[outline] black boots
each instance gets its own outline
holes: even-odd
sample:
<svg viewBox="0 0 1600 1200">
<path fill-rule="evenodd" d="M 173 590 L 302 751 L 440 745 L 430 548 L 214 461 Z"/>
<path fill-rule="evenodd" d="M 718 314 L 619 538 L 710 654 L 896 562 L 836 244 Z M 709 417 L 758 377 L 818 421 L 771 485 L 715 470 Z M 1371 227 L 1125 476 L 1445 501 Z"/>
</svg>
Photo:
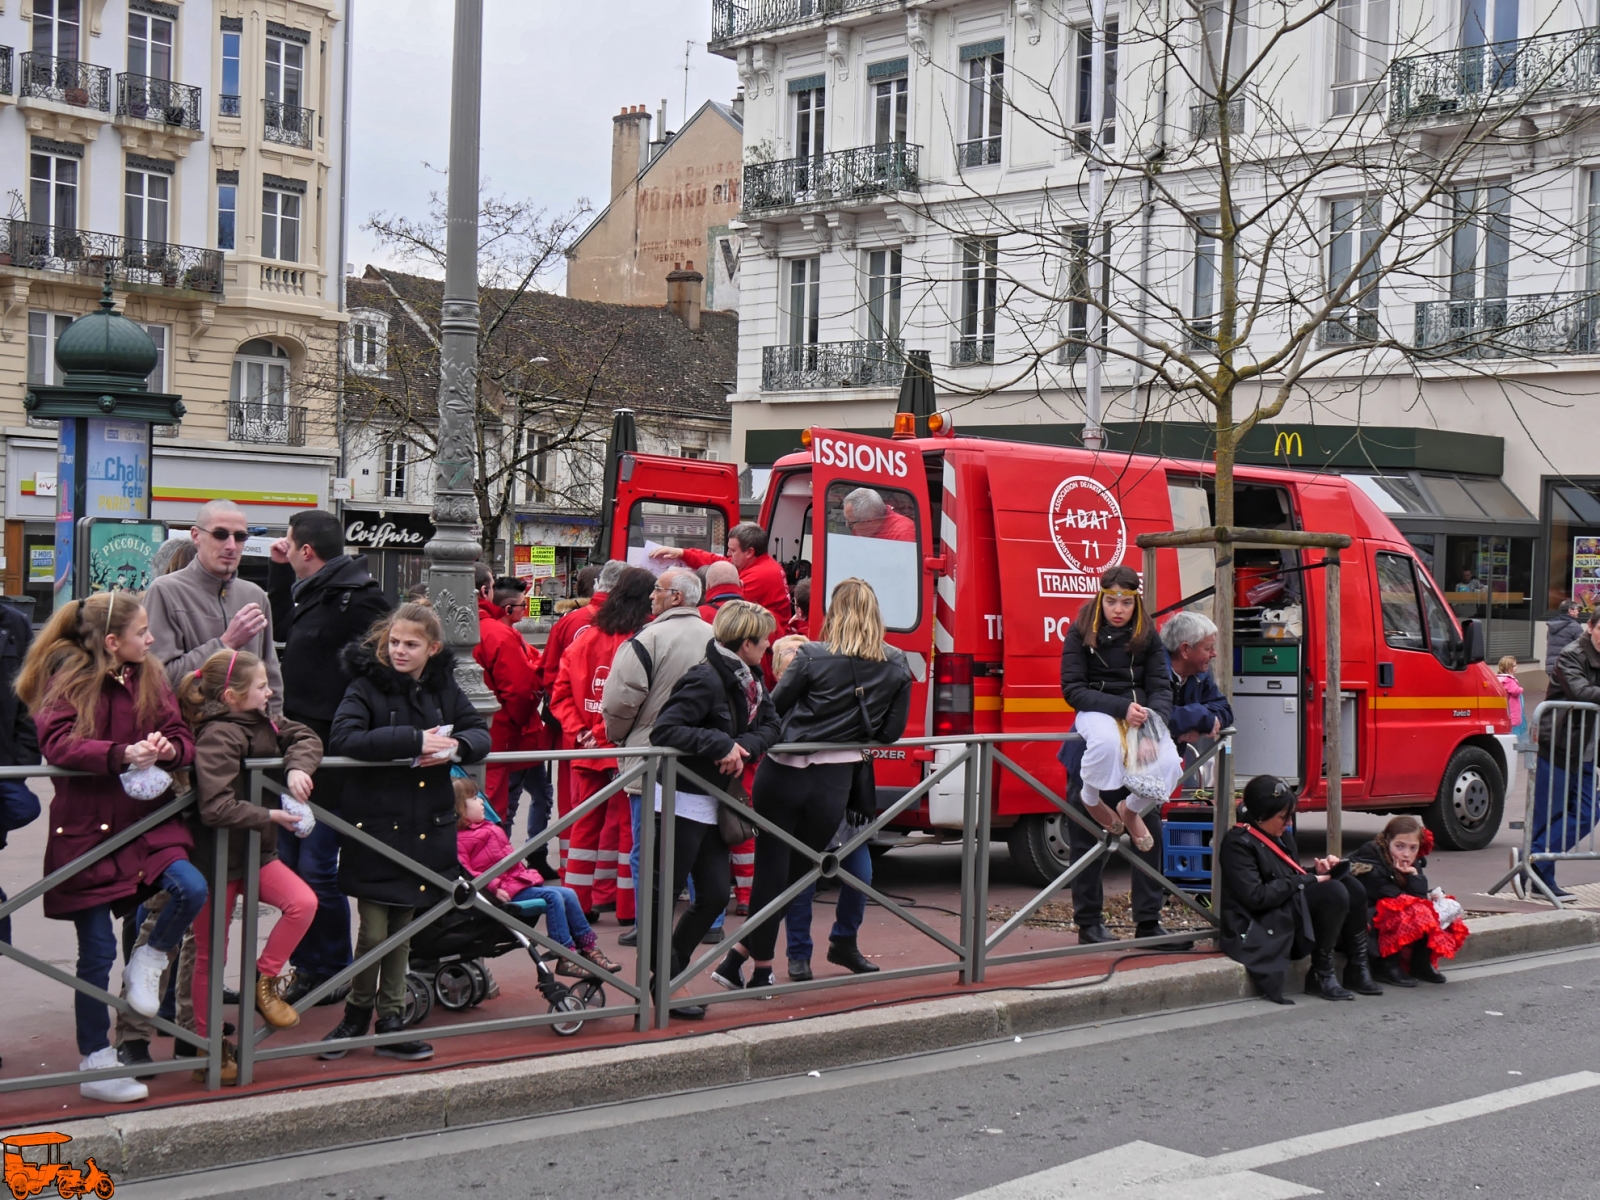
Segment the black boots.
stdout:
<svg viewBox="0 0 1600 1200">
<path fill-rule="evenodd" d="M 856 938 L 852 937 L 846 938 L 830 937 L 827 961 L 844 967 L 854 974 L 876 973 L 881 969 L 866 959 L 859 951 Z"/>
<path fill-rule="evenodd" d="M 1347 951 L 1347 963 L 1343 976 L 1344 987 L 1357 994 L 1371 996 L 1383 995 L 1383 989 L 1374 980 L 1371 972 L 1368 947 L 1369 941 L 1368 931 L 1364 928 L 1351 939 Z"/>
<path fill-rule="evenodd" d="M 1305 988 L 1306 994 L 1320 997 L 1329 1000 L 1354 1000 L 1354 994 L 1341 986 L 1336 973 L 1333 949 L 1313 951 L 1311 966 L 1307 976 Z"/>
<path fill-rule="evenodd" d="M 322 1040 L 331 1041 L 366 1036 L 373 1014 L 372 1009 L 358 1006 L 346 1002 L 343 1020 Z M 329 1061 L 343 1058 L 348 1051 L 343 1048 L 332 1048 L 319 1054 L 318 1059 Z"/>
<path fill-rule="evenodd" d="M 1426 941 L 1422 940 L 1413 945 L 1410 958 L 1410 974 L 1414 979 L 1432 984 L 1445 984 L 1446 976 L 1433 967 L 1430 949 Z"/>
<path fill-rule="evenodd" d="M 1401 956 L 1397 953 L 1374 960 L 1375 964 L 1372 969 L 1372 974 L 1375 979 L 1383 984 L 1403 988 L 1416 988 L 1416 980 L 1407 975 L 1401 965 Z"/>
<path fill-rule="evenodd" d="M 431 1044 L 418 1040 L 384 1044 L 374 1047 L 374 1053 L 379 1056 L 408 1061 L 424 1061 L 432 1058 L 434 1053 Z M 402 1032 L 405 1027 L 403 1017 L 397 1014 L 381 1016 L 377 1019 L 374 1029 L 374 1034 L 388 1034 Z"/>
</svg>

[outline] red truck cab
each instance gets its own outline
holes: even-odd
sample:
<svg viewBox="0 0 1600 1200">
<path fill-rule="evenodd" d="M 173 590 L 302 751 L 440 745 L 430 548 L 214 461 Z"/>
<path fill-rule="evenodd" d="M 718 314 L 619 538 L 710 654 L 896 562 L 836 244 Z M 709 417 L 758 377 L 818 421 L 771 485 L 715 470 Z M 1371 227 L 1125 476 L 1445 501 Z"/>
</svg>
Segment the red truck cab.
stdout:
<svg viewBox="0 0 1600 1200">
<path fill-rule="evenodd" d="M 814 580 L 809 628 L 819 631 L 831 587 L 852 574 L 869 580 L 879 595 L 890 642 L 905 653 L 915 679 L 908 736 L 991 732 L 1061 732 L 1073 722 L 1059 685 L 1061 646 L 1072 619 L 1113 562 L 1142 568 L 1139 534 L 1214 524 L 1211 464 L 978 438 L 885 438 L 814 428 L 806 451 L 783 458 L 773 468 L 759 515 L 774 558 L 809 562 Z M 1342 796 L 1347 809 L 1420 810 L 1443 848 L 1476 849 L 1488 844 L 1500 825 L 1508 766 L 1499 736 L 1510 730 L 1504 692 L 1457 621 L 1402 535 L 1362 492 L 1336 476 L 1242 467 L 1236 471 L 1236 525 L 1349 533 L 1355 541 L 1341 556 Z M 1325 804 L 1322 745 L 1325 626 L 1319 551 L 1240 550 L 1235 553 L 1243 589 L 1233 615 L 1237 777 L 1271 772 L 1297 786 L 1303 810 Z M 619 474 L 613 555 L 639 554 L 646 540 L 719 548 L 737 514 L 737 482 L 732 465 L 630 455 Z M 1067 849 L 1059 812 L 1006 771 L 995 779 L 993 821 L 1027 875 L 1046 883 L 1065 867 Z M 1212 583 L 1211 551 L 1160 551 L 1152 611 L 1172 606 Z M 906 835 L 937 836 L 960 824 L 960 776 L 956 773 L 901 819 Z M 883 752 L 877 774 L 884 806 L 922 779 L 930 755 L 902 749 Z M 1053 742 L 1015 744 L 1007 752 L 1042 782 L 1065 789 Z"/>
</svg>

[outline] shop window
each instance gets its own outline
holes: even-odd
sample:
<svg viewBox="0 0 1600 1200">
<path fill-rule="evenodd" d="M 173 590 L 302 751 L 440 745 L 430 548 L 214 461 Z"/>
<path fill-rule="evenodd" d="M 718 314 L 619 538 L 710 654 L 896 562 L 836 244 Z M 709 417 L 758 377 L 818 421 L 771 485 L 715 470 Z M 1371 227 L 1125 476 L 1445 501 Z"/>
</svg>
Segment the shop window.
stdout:
<svg viewBox="0 0 1600 1200">
<path fill-rule="evenodd" d="M 887 629 L 911 631 L 919 625 L 922 579 L 917 505 L 909 491 L 841 481 L 829 485 L 825 507 L 827 596 L 842 580 L 856 576 L 869 582 L 876 592 Z"/>
<path fill-rule="evenodd" d="M 1550 616 L 1560 602 L 1570 597 L 1578 600 L 1586 612 L 1591 611 L 1600 599 L 1600 478 L 1547 484 L 1546 503 L 1549 513 L 1549 562 L 1545 584 L 1545 617 Z"/>
</svg>

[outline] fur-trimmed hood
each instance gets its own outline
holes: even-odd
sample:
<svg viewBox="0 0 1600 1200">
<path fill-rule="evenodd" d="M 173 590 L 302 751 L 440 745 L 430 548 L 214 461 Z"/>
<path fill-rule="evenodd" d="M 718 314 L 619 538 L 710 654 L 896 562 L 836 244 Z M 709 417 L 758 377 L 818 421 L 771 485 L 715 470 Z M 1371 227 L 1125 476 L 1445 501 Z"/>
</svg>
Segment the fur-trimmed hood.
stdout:
<svg viewBox="0 0 1600 1200">
<path fill-rule="evenodd" d="M 340 664 L 351 679 L 366 678 L 388 695 L 407 695 L 415 682 L 378 658 L 375 650 L 364 641 L 349 645 L 340 653 Z M 438 689 L 454 678 L 455 656 L 449 648 L 444 648 L 431 658 L 420 679 L 421 686 L 430 690 Z"/>
</svg>

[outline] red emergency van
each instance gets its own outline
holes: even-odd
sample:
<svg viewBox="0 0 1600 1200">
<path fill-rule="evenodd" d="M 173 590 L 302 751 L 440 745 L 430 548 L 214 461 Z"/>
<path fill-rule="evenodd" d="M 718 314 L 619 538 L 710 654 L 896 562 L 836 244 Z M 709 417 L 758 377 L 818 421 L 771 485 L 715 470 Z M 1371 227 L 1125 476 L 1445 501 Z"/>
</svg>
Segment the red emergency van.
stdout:
<svg viewBox="0 0 1600 1200">
<path fill-rule="evenodd" d="M 775 557 L 812 566 L 811 630 L 818 630 L 832 584 L 852 575 L 870 580 L 879 595 L 891 642 L 905 652 L 916 678 L 908 736 L 1065 730 L 1073 717 L 1059 690 L 1059 656 L 1065 632 L 1106 565 L 1142 567 L 1139 534 L 1213 525 L 1212 468 L 1206 463 L 956 436 L 890 439 L 819 428 L 807 432 L 808 449 L 774 465 L 759 515 Z M 1501 822 L 1508 762 L 1498 736 L 1509 732 L 1507 701 L 1495 675 L 1482 661 L 1482 630 L 1460 625 L 1402 535 L 1361 491 L 1337 476 L 1240 466 L 1236 474 L 1236 525 L 1258 528 L 1349 532 L 1355 543 L 1342 554 L 1342 796 L 1346 808 L 1378 811 L 1419 810 L 1443 849 L 1477 849 L 1490 843 Z M 1323 807 L 1324 619 L 1321 551 L 1237 550 L 1234 671 L 1237 777 L 1271 772 L 1296 784 L 1304 811 Z M 720 549 L 740 509 L 733 465 L 625 454 L 619 469 L 613 556 L 639 555 L 647 541 Z M 994 822 L 1026 874 L 1043 883 L 1068 862 L 1061 815 L 1007 772 L 996 778 Z M 1153 610 L 1173 605 L 1213 582 L 1210 550 L 1168 551 L 1159 556 Z M 905 834 L 960 825 L 959 774 L 905 817 Z M 929 755 L 899 749 L 878 762 L 883 806 L 924 777 Z M 1052 743 L 1015 746 L 1013 755 L 1041 781 L 1065 787 Z"/>
</svg>

